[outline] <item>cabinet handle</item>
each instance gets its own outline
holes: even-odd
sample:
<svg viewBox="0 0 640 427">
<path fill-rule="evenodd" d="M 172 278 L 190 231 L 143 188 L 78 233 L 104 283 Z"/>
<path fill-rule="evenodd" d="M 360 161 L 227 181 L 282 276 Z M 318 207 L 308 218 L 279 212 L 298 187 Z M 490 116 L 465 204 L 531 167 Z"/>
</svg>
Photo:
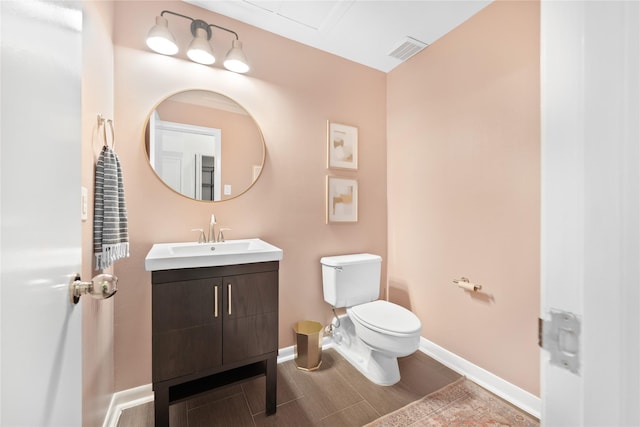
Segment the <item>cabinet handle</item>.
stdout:
<svg viewBox="0 0 640 427">
<path fill-rule="evenodd" d="M 218 316 L 218 286 L 214 286 L 214 317 L 217 318 Z"/>
<path fill-rule="evenodd" d="M 230 284 L 228 284 L 228 314 L 231 315 L 232 313 L 232 285 Z"/>
</svg>

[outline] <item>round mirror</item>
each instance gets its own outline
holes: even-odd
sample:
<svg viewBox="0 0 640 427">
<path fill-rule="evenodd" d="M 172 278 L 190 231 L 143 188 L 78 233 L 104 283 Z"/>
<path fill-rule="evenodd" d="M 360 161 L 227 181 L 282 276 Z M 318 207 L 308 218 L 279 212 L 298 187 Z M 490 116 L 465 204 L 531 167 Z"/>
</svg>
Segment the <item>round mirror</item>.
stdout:
<svg viewBox="0 0 640 427">
<path fill-rule="evenodd" d="M 170 96 L 161 101 L 150 114 L 146 126 L 144 143 L 149 162 L 158 177 L 171 189 L 189 198 L 206 201 L 222 201 L 236 197 L 247 191 L 259 177 L 265 160 L 265 145 L 262 133 L 252 116 L 234 100 L 218 93 L 202 90 L 188 90 Z"/>
</svg>

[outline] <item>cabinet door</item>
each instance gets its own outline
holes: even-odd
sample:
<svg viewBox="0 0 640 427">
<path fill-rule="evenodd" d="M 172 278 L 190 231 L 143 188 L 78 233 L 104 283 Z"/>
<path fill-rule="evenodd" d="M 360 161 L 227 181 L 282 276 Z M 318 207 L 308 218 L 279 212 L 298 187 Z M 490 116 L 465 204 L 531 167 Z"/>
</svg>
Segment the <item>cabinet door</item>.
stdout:
<svg viewBox="0 0 640 427">
<path fill-rule="evenodd" d="M 153 382 L 161 381 L 196 372 L 222 366 L 222 308 L 223 291 L 221 278 L 155 284 L 152 289 L 152 324 Z"/>
<path fill-rule="evenodd" d="M 278 272 L 274 271 L 232 276 L 223 278 L 226 305 L 224 315 L 223 333 L 224 337 L 223 360 L 225 364 L 238 361 L 270 352 L 277 351 L 278 341 Z"/>
</svg>

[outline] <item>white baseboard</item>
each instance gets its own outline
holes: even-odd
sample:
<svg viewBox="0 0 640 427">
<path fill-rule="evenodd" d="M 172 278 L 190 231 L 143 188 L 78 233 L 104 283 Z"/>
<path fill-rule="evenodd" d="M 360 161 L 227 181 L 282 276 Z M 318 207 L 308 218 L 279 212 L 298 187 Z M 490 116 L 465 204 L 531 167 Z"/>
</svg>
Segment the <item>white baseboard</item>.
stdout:
<svg viewBox="0 0 640 427">
<path fill-rule="evenodd" d="M 278 349 L 278 355 L 277 362 L 278 364 L 295 359 L 295 346 L 290 346 L 289 347 Z M 330 348 L 334 346 L 332 337 L 327 337 L 323 337 L 322 348 L 324 350 Z"/>
<path fill-rule="evenodd" d="M 508 382 L 426 339 L 421 337 L 419 350 L 446 366 L 462 375 L 528 413 L 539 419 L 541 412 L 541 400 L 532 394 Z M 116 427 L 121 413 L 125 409 L 152 401 L 154 397 L 151 383 L 142 386 L 118 392 L 113 395 L 103 427 Z M 295 359 L 295 346 L 279 349 L 277 362 L 281 363 Z M 327 349 L 333 347 L 333 340 L 329 337 L 324 337 L 322 348 Z"/>
<path fill-rule="evenodd" d="M 145 385 L 117 392 L 113 394 L 103 425 L 103 427 L 116 427 L 120 416 L 123 410 L 155 400 L 151 384 Z"/>
<path fill-rule="evenodd" d="M 449 351 L 426 339 L 421 337 L 420 347 L 419 350 L 453 370 L 463 375 L 474 382 L 524 411 L 539 419 L 541 415 L 541 399 L 534 395 L 508 382 L 486 370 Z"/>
</svg>

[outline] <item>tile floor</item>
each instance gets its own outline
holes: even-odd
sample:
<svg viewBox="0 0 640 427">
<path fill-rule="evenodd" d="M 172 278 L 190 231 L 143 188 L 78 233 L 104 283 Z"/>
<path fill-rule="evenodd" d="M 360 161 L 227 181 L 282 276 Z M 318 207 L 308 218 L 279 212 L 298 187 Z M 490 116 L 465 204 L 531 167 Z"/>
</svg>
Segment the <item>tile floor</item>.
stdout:
<svg viewBox="0 0 640 427">
<path fill-rule="evenodd" d="M 379 386 L 371 383 L 333 349 L 323 351 L 321 367 L 317 371 L 308 372 L 297 369 L 293 360 L 278 365 L 277 414 L 270 416 L 265 416 L 264 376 L 243 383 L 227 386 L 170 406 L 171 427 L 236 427 L 285 426 L 298 427 L 307 426 L 348 427 L 361 426 L 381 416 L 397 409 L 458 379 L 460 375 L 419 351 L 408 357 L 399 359 L 402 381 L 392 386 Z M 119 419 L 118 427 L 136 427 L 153 426 L 153 401 L 124 411 Z"/>
</svg>

